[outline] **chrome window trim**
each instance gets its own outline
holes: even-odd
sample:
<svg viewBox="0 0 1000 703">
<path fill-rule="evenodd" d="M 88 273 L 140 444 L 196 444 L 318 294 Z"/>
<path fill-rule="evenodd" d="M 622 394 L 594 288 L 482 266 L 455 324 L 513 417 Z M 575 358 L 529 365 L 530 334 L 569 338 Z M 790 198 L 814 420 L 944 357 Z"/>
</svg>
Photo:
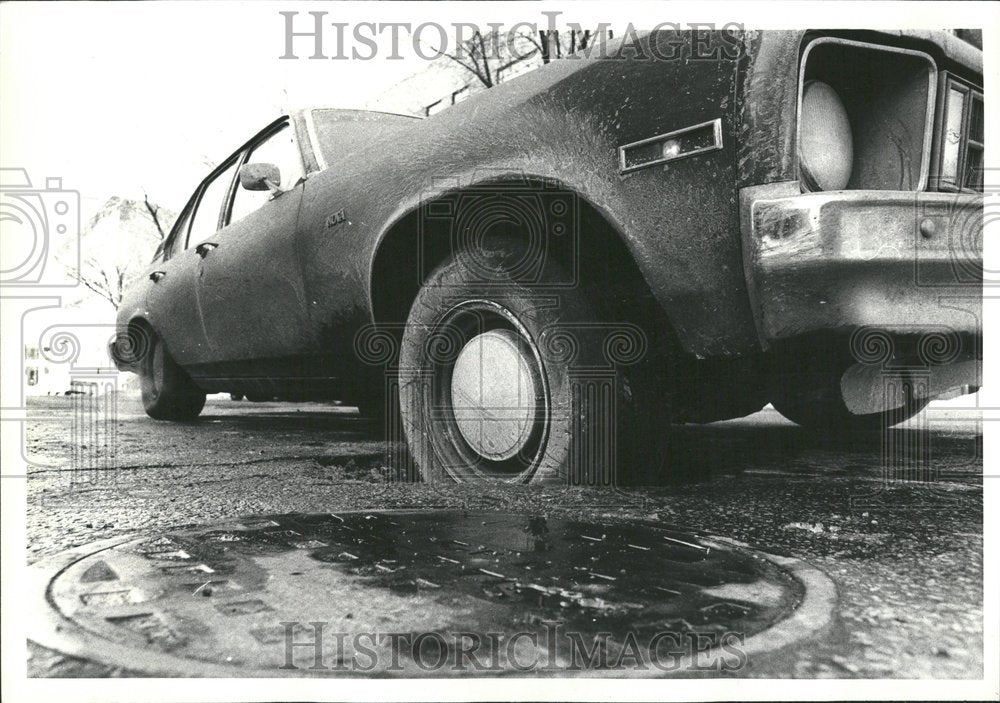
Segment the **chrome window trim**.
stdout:
<svg viewBox="0 0 1000 703">
<path fill-rule="evenodd" d="M 723 149 L 722 122 L 721 117 L 686 127 L 638 141 L 623 145 L 618 148 L 619 162 L 619 169 L 622 174 L 626 173 L 710 151 Z M 672 138 L 707 126 L 713 126 L 713 144 L 672 156 L 662 158 L 631 167 L 626 166 L 625 150 Z"/>
<path fill-rule="evenodd" d="M 931 55 L 921 51 L 834 37 L 818 37 L 807 45 L 800 59 L 796 109 L 795 148 L 796 173 L 799 173 L 800 162 L 799 158 L 800 148 L 801 111 L 804 83 L 804 77 L 809 55 L 815 47 L 825 44 L 839 44 L 859 48 L 908 55 L 923 59 L 929 64 L 928 73 L 928 91 L 924 125 L 924 138 L 921 156 L 920 174 L 915 191 L 926 191 L 930 171 L 931 149 L 933 144 L 938 70 L 936 63 Z"/>
</svg>

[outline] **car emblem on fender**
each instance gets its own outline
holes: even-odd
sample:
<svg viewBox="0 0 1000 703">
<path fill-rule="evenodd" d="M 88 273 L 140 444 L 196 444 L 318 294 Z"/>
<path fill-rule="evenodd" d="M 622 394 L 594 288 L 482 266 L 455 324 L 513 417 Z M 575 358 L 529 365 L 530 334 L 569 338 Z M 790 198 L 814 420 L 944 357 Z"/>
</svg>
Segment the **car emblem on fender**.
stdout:
<svg viewBox="0 0 1000 703">
<path fill-rule="evenodd" d="M 345 209 L 341 209 L 338 211 L 328 216 L 325 221 L 325 228 L 329 229 L 344 222 L 346 219 Z"/>
</svg>

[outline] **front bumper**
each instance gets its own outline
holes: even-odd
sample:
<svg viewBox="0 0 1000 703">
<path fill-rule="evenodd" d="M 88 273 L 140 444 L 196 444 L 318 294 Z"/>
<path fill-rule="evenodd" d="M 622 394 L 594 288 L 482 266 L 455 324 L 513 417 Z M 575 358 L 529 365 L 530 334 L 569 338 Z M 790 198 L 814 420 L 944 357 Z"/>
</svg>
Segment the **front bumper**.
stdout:
<svg viewBox="0 0 1000 703">
<path fill-rule="evenodd" d="M 893 336 L 917 336 L 942 333 L 981 338 L 983 198 L 977 194 L 927 193 L 880 191 L 844 191 L 800 194 L 798 183 L 781 183 L 742 189 L 741 202 L 745 271 L 761 344 L 765 349 L 775 343 L 821 332 L 849 332 L 862 328 L 878 328 Z"/>
<path fill-rule="evenodd" d="M 114 364 L 118 371 L 126 371 L 135 372 L 136 370 L 133 364 L 128 363 L 122 356 L 118 346 L 118 339 L 117 337 L 108 343 L 108 355 Z"/>
</svg>

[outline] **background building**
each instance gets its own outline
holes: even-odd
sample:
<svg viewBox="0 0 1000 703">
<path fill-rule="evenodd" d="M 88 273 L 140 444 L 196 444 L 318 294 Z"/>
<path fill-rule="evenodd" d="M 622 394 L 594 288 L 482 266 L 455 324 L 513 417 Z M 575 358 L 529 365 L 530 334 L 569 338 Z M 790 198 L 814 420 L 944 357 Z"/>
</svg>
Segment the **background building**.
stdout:
<svg viewBox="0 0 1000 703">
<path fill-rule="evenodd" d="M 384 93 L 368 103 L 367 108 L 373 110 L 419 116 L 429 116 L 460 102 L 477 93 L 488 89 L 486 85 L 470 71 L 447 57 L 443 56 L 429 63 L 427 68 L 399 82 Z M 543 65 L 540 53 L 535 50 L 527 56 L 513 59 L 496 66 L 494 77 L 496 85 Z"/>
<path fill-rule="evenodd" d="M 494 33 L 480 36 L 477 32 L 455 55 L 442 55 L 428 63 L 426 68 L 397 83 L 366 104 L 367 109 L 419 116 L 430 116 L 460 102 L 477 93 L 510 80 L 550 62 L 593 46 L 598 42 L 613 38 L 615 33 L 610 30 L 600 34 L 587 30 L 546 31 L 533 34 L 522 34 L 512 37 L 508 43 L 506 35 Z"/>
</svg>

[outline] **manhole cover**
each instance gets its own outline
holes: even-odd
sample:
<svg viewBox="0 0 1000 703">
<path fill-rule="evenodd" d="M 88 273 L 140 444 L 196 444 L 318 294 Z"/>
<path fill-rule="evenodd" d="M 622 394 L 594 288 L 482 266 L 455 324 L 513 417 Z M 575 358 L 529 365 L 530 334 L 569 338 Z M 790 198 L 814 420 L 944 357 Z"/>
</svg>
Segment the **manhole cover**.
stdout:
<svg viewBox="0 0 1000 703">
<path fill-rule="evenodd" d="M 37 638 L 62 650 L 128 669 L 161 675 L 398 675 L 505 674 L 639 671 L 651 676 L 690 670 L 730 672 L 746 663 L 740 647 L 792 613 L 803 597 L 802 583 L 774 562 L 749 552 L 683 532 L 644 525 L 593 524 L 537 516 L 490 513 L 413 511 L 405 512 L 273 515 L 231 524 L 182 530 L 119 543 L 78 549 L 33 568 L 45 583 L 48 637 Z"/>
</svg>

